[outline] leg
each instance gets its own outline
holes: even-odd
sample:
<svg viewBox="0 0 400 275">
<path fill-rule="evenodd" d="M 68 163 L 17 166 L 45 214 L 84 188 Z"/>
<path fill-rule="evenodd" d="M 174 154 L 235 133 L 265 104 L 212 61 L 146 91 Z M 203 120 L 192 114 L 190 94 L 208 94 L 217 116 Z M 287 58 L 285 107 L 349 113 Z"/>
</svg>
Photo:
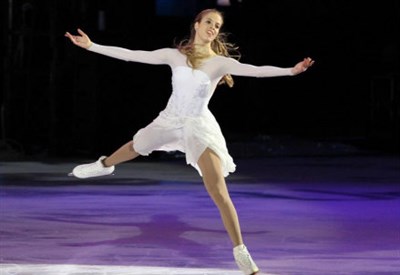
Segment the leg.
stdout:
<svg viewBox="0 0 400 275">
<path fill-rule="evenodd" d="M 117 164 L 133 159 L 140 155 L 148 155 L 153 151 L 161 147 L 166 144 L 175 142 L 180 137 L 181 133 L 175 129 L 169 130 L 159 126 L 154 123 L 152 123 L 138 131 L 134 137 L 134 141 L 129 141 L 118 149 L 108 157 L 102 156 L 96 162 L 87 164 L 80 165 L 74 168 L 71 174 L 79 178 L 87 178 L 108 175 L 112 174 Z"/>
<path fill-rule="evenodd" d="M 235 260 L 238 266 L 245 275 L 253 275 L 257 274 L 259 270 L 257 266 L 254 262 L 243 242 L 238 218 L 236 210 L 230 197 L 226 183 L 222 173 L 220 160 L 217 154 L 210 149 L 208 147 L 201 156 L 198 163 L 202 173 L 205 186 L 209 194 L 217 206 L 226 229 L 234 246 L 233 251 Z"/>
<path fill-rule="evenodd" d="M 225 180 L 222 174 L 220 160 L 218 156 L 211 150 L 207 148 L 200 158 L 198 164 L 202 173 L 205 186 L 210 196 L 218 208 L 224 225 L 229 235 L 232 242 L 235 247 L 244 243 L 243 242 L 239 222 L 236 210 L 230 197 Z"/>
<path fill-rule="evenodd" d="M 140 155 L 136 152 L 133 147 L 133 141 L 129 141 L 121 147 L 108 157 L 103 160 L 102 162 L 106 168 L 107 167 L 108 167 L 116 165 L 123 162 L 131 160 Z"/>
</svg>

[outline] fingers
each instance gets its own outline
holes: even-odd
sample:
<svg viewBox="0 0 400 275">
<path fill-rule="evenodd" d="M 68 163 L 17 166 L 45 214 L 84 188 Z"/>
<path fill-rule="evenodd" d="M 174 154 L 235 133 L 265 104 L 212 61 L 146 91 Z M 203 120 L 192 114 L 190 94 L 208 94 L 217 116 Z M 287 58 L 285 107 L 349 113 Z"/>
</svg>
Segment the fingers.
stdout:
<svg viewBox="0 0 400 275">
<path fill-rule="evenodd" d="M 307 57 L 306 59 L 305 57 L 303 63 L 306 68 L 307 68 L 313 65 L 314 64 L 314 60 L 311 59 L 313 58 Z"/>
<path fill-rule="evenodd" d="M 64 36 L 69 38 L 71 41 L 75 42 L 77 37 L 72 35 L 68 32 L 66 32 Z"/>
<path fill-rule="evenodd" d="M 75 44 L 77 44 L 76 38 L 68 32 L 66 32 L 64 36 L 70 39 L 72 43 L 73 42 Z"/>
<path fill-rule="evenodd" d="M 68 32 L 66 32 L 64 36 L 70 38 L 73 36 Z"/>
<path fill-rule="evenodd" d="M 78 32 L 82 37 L 87 38 L 89 37 L 80 29 L 78 29 Z M 76 39 L 78 36 L 74 36 L 72 35 L 68 32 L 66 32 L 65 35 L 67 37 Z"/>
<path fill-rule="evenodd" d="M 87 33 L 85 33 L 80 29 L 78 28 L 77 30 L 79 34 L 86 38 L 89 37 L 85 34 Z"/>
<path fill-rule="evenodd" d="M 91 43 L 90 39 L 89 38 L 80 28 L 77 29 L 78 33 L 77 35 L 73 35 L 68 32 L 66 32 L 64 36 L 69 38 L 73 44 L 74 44 L 83 48 L 87 48 L 90 47 Z"/>
</svg>

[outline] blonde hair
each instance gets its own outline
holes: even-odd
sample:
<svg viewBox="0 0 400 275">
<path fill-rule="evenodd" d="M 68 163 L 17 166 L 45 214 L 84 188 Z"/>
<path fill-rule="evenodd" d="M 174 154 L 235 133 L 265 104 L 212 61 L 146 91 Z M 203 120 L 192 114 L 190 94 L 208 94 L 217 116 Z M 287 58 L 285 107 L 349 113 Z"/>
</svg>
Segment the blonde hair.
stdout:
<svg viewBox="0 0 400 275">
<path fill-rule="evenodd" d="M 194 42 L 196 31 L 194 26 L 196 22 L 200 22 L 206 14 L 211 13 L 217 13 L 223 21 L 223 14 L 219 11 L 215 9 L 207 9 L 200 12 L 195 18 L 191 26 L 190 37 L 179 42 L 177 46 L 179 51 L 187 56 L 187 64 L 193 68 L 196 69 L 200 67 L 203 59 L 208 57 L 195 52 Z M 240 59 L 240 54 L 238 51 L 238 47 L 231 43 L 227 42 L 227 33 L 219 33 L 215 39 L 211 43 L 211 49 L 218 55 Z M 233 79 L 231 75 L 228 74 L 223 76 L 219 84 L 226 84 L 230 87 L 232 87 L 234 83 Z"/>
</svg>

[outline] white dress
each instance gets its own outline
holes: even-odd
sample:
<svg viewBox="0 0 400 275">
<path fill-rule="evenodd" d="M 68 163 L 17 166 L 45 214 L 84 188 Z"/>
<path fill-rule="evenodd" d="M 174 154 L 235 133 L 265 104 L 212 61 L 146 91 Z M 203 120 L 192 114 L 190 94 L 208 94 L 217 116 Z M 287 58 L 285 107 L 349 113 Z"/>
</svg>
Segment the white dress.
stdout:
<svg viewBox="0 0 400 275">
<path fill-rule="evenodd" d="M 202 175 L 197 163 L 202 153 L 208 148 L 215 152 L 220 159 L 222 172 L 225 177 L 235 171 L 235 165 L 228 151 L 224 137 L 218 123 L 208 108 L 209 102 L 221 78 L 227 74 L 243 76 L 264 77 L 285 76 L 292 75 L 291 68 L 282 68 L 271 66 L 255 66 L 241 63 L 232 58 L 217 56 L 211 57 L 203 62 L 200 68 L 194 69 L 188 66 L 186 62 L 186 56 L 174 48 L 165 48 L 153 51 L 141 51 L 109 46 L 103 46 L 94 43 L 88 50 L 122 60 L 152 64 L 162 64 L 169 65 L 172 71 L 172 93 L 166 106 L 149 125 L 139 130 L 133 137 L 135 151 L 142 155 L 149 155 L 153 150 L 172 151 L 180 151 L 185 153 L 187 163 L 193 166 Z"/>
</svg>

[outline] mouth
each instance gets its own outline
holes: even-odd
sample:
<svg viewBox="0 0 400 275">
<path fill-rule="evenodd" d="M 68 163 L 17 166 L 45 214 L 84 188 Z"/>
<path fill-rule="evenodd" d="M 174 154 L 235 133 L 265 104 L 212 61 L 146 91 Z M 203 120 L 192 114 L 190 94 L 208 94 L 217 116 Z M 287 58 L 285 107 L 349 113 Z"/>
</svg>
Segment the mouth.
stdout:
<svg viewBox="0 0 400 275">
<path fill-rule="evenodd" d="M 214 32 L 210 30 L 208 30 L 207 33 L 208 34 L 211 36 L 215 35 L 214 34 Z"/>
</svg>

